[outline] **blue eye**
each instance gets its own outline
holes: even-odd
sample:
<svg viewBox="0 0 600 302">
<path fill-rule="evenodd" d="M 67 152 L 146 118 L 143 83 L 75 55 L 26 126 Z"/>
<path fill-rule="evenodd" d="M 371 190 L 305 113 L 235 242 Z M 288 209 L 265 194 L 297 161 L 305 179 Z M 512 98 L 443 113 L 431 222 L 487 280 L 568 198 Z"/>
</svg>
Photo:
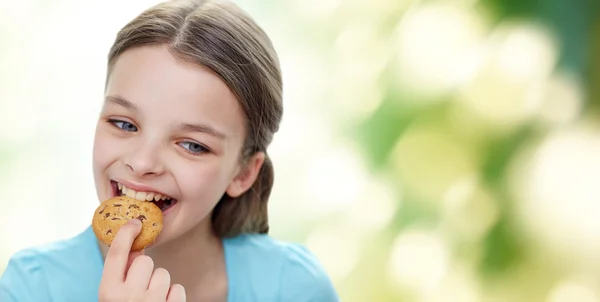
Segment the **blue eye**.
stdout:
<svg viewBox="0 0 600 302">
<path fill-rule="evenodd" d="M 185 142 L 180 142 L 179 145 L 185 149 L 187 153 L 188 152 L 194 155 L 199 155 L 203 153 L 207 153 L 211 151 L 210 150 L 201 144 L 189 141 L 183 141 Z"/>
<path fill-rule="evenodd" d="M 136 126 L 131 123 L 124 121 L 112 119 L 110 119 L 109 122 L 110 123 L 119 128 L 122 130 L 129 132 L 135 132 L 139 129 Z"/>
</svg>

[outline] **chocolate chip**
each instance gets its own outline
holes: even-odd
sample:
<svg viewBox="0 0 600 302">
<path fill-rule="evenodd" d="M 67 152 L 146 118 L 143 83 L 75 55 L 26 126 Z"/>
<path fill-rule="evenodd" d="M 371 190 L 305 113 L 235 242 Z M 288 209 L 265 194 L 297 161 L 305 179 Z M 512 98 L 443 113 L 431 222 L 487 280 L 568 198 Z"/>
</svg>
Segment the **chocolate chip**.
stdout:
<svg viewBox="0 0 600 302">
<path fill-rule="evenodd" d="M 116 207 L 120 207 L 123 205 L 121 204 L 115 204 L 112 206 Z"/>
<path fill-rule="evenodd" d="M 105 214 L 105 218 L 108 218 L 110 216 L 110 212 L 108 212 Z"/>
<path fill-rule="evenodd" d="M 146 218 L 144 215 L 140 215 L 136 218 L 139 219 L 143 222 Z"/>
<path fill-rule="evenodd" d="M 106 208 L 106 206 L 104 206 L 98 213 L 98 214 L 102 214 L 103 212 Z"/>
<path fill-rule="evenodd" d="M 112 231 L 110 228 L 106 233 L 107 236 L 109 234 L 112 233 Z"/>
<path fill-rule="evenodd" d="M 111 220 L 121 220 L 121 218 L 116 217 L 112 217 L 114 218 L 111 218 Z"/>
<path fill-rule="evenodd" d="M 157 225 L 156 221 L 155 223 L 154 221 L 152 224 L 153 227 Z"/>
<path fill-rule="evenodd" d="M 131 209 L 129 208 L 139 209 L 139 206 L 134 204 L 131 205 L 130 204 L 128 208 Z"/>
</svg>

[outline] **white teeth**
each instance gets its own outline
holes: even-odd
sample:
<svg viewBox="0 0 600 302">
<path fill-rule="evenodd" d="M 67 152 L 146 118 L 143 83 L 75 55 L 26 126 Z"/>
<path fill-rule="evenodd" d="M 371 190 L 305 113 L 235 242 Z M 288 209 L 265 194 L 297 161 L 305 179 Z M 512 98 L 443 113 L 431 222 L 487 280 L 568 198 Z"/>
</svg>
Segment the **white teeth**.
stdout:
<svg viewBox="0 0 600 302">
<path fill-rule="evenodd" d="M 170 200 L 171 198 L 167 196 L 153 192 L 138 192 L 132 189 L 128 188 L 120 183 L 118 183 L 118 188 L 125 196 L 139 200 L 146 201 L 150 201 L 155 200 L 153 201 L 166 200 Z"/>
<path fill-rule="evenodd" d="M 140 200 L 146 200 L 147 193 L 145 192 L 137 192 L 135 196 L 135 199 Z"/>
</svg>

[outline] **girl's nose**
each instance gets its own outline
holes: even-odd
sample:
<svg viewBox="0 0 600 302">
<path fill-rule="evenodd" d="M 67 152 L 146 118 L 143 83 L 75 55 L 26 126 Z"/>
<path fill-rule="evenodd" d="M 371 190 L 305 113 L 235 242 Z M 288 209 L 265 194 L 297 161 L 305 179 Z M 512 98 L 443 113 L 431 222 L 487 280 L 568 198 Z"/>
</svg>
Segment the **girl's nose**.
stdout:
<svg viewBox="0 0 600 302">
<path fill-rule="evenodd" d="M 125 163 L 128 168 L 135 176 L 140 177 L 150 175 L 158 175 L 164 173 L 164 167 L 160 161 L 157 151 L 153 148 L 139 148 L 133 152 L 125 159 Z"/>
</svg>

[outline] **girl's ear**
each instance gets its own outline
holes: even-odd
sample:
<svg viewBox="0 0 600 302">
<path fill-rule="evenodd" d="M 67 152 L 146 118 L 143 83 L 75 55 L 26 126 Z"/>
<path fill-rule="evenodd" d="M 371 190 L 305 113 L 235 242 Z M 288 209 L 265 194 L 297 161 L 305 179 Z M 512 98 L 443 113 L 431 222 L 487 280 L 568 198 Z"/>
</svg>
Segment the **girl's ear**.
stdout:
<svg viewBox="0 0 600 302">
<path fill-rule="evenodd" d="M 240 171 L 232 181 L 228 187 L 226 192 L 229 196 L 234 198 L 238 197 L 244 193 L 251 188 L 257 178 L 263 164 L 265 160 L 265 152 L 256 152 L 247 162 L 240 170 Z"/>
</svg>

